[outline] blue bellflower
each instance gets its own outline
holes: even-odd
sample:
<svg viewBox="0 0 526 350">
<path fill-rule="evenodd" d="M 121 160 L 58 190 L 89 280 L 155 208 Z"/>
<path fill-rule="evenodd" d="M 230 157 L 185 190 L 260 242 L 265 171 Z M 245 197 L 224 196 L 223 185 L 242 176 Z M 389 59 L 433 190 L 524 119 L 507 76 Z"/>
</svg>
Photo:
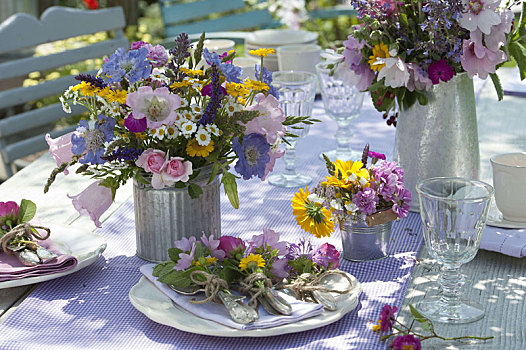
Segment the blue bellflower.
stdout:
<svg viewBox="0 0 526 350">
<path fill-rule="evenodd" d="M 266 136 L 256 133 L 252 133 L 244 136 L 242 145 L 237 137 L 232 141 L 232 148 L 239 158 L 235 166 L 235 171 L 242 175 L 244 180 L 247 180 L 254 176 L 261 178 L 265 175 L 266 164 L 270 161 L 270 154 L 269 156 L 270 146 L 266 140 Z"/>
<path fill-rule="evenodd" d="M 101 158 L 105 153 L 104 143 L 113 140 L 114 136 L 114 132 L 113 130 L 116 123 L 115 119 L 99 113 L 94 129 L 90 129 L 88 121 L 84 120 L 80 121 L 76 130 L 80 135 L 74 133 L 71 138 L 72 146 L 72 153 L 76 154 L 80 154 L 87 153 L 78 161 L 83 164 L 101 164 L 105 163 L 105 160 Z"/>
<path fill-rule="evenodd" d="M 133 50 L 126 52 L 124 48 L 121 47 L 116 50 L 114 54 L 112 54 L 107 62 L 103 64 L 103 78 L 110 83 L 119 83 L 122 79 L 126 78 L 131 85 L 140 80 L 148 78 L 151 72 L 151 68 L 149 61 L 146 57 L 148 54 L 148 48 L 142 47 L 137 50 Z"/>
<path fill-rule="evenodd" d="M 210 52 L 205 48 L 203 51 L 203 56 L 206 61 L 209 65 L 216 65 L 222 72 L 225 76 L 226 80 L 229 82 L 242 83 L 240 78 L 242 75 L 242 68 L 231 64 L 222 63 L 221 59 L 218 54 L 214 52 Z"/>
</svg>

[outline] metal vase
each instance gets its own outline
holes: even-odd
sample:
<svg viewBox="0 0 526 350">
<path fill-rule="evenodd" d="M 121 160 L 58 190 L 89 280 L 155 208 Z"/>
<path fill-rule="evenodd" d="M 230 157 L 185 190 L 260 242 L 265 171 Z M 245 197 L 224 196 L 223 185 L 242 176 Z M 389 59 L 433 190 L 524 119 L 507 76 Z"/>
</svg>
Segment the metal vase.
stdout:
<svg viewBox="0 0 526 350">
<path fill-rule="evenodd" d="M 461 177 L 473 179 L 477 179 L 479 174 L 480 160 L 475 100 L 473 82 L 465 73 L 454 75 L 450 81 L 434 85 L 427 95 L 429 101 L 427 105 L 421 105 L 417 102 L 410 108 L 401 110 L 397 122 L 394 157 L 404 170 L 405 174 L 405 185 L 411 192 L 413 201 L 410 211 L 418 211 L 418 203 L 416 189 L 416 184 L 422 180 L 433 177 Z"/>
<path fill-rule="evenodd" d="M 340 226 L 340 230 L 342 239 L 343 251 L 343 255 L 345 259 L 358 262 L 376 260 L 387 257 L 391 233 L 392 221 L 382 224 L 368 227 L 364 220 L 345 220 Z"/>
<path fill-rule="evenodd" d="M 220 184 L 218 175 L 209 185 L 207 183 L 210 172 L 203 171 L 193 182 L 201 186 L 203 192 L 196 200 L 190 197 L 186 188 L 179 189 L 171 187 L 158 190 L 134 180 L 134 204 L 137 248 L 137 256 L 145 260 L 153 262 L 159 262 L 169 260 L 168 249 L 174 246 L 174 241 L 193 236 L 200 237 L 204 232 L 207 236 L 213 235 L 216 239 L 220 237 L 221 231 L 220 196 L 219 188 Z"/>
</svg>

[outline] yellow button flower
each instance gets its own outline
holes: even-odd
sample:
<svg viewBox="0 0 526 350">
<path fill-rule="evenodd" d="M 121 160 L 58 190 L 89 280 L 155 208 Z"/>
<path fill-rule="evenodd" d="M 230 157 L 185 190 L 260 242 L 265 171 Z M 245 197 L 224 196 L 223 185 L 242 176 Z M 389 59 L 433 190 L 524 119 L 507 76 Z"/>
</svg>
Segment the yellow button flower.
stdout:
<svg viewBox="0 0 526 350">
<path fill-rule="evenodd" d="M 265 261 L 261 256 L 260 254 L 250 254 L 250 255 L 240 260 L 239 268 L 243 271 L 250 267 L 252 271 L 259 267 L 265 267 Z"/>
<path fill-rule="evenodd" d="M 379 71 L 386 65 L 384 64 L 375 64 L 377 60 L 377 58 L 388 58 L 390 57 L 388 48 L 386 44 L 382 43 L 375 45 L 373 49 L 373 55 L 368 58 L 370 58 L 368 62 L 370 66 L 373 71 Z"/>
<path fill-rule="evenodd" d="M 272 48 L 259 48 L 261 49 L 251 50 L 248 52 L 252 55 L 263 57 L 267 57 L 267 55 L 271 54 L 275 54 L 275 50 Z"/>
</svg>

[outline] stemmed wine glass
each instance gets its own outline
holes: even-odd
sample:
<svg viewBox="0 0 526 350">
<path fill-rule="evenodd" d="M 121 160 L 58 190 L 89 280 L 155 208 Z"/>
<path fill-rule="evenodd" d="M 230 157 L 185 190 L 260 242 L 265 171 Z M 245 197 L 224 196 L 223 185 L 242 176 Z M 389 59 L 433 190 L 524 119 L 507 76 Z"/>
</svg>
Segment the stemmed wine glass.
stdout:
<svg viewBox="0 0 526 350">
<path fill-rule="evenodd" d="M 286 116 L 311 116 L 316 90 L 317 78 L 315 74 L 307 72 L 297 71 L 278 71 L 273 73 L 273 80 L 272 85 L 279 91 L 279 102 Z M 268 175 L 268 182 L 272 185 L 282 187 L 302 187 L 312 182 L 312 177 L 302 174 L 297 174 L 295 165 L 296 161 L 295 147 L 299 139 L 304 137 L 308 134 L 309 126 L 303 123 L 303 129 L 287 128 L 287 131 L 299 137 L 286 137 L 285 139 L 288 143 L 284 143 L 285 151 L 283 158 L 285 165 L 284 173 Z"/>
<path fill-rule="evenodd" d="M 494 192 L 493 188 L 484 182 L 460 178 L 452 178 L 440 177 L 425 180 L 419 183 L 416 188 L 418 194 L 425 242 L 428 253 L 442 265 L 441 274 L 438 281 L 441 287 L 442 293 L 439 299 L 419 302 L 416 307 L 423 315 L 432 320 L 445 323 L 466 323 L 478 320 L 484 316 L 485 312 L 482 306 L 475 302 L 462 299 L 459 291 L 464 282 L 464 278 L 460 271 L 460 267 L 474 258 L 479 248 L 483 229 L 485 225 L 491 198 Z"/>
<path fill-rule="evenodd" d="M 351 121 L 359 116 L 365 93 L 361 93 L 355 85 L 353 79 L 349 79 L 353 73 L 350 71 L 345 73 L 345 76 L 336 73 L 332 74 L 327 62 L 321 62 L 316 65 L 317 72 L 320 79 L 322 99 L 326 113 L 337 123 L 338 128 L 334 136 L 337 142 L 337 149 L 320 153 L 320 158 L 324 154 L 332 160 L 338 159 L 343 160 L 354 160 L 361 159 L 362 153 L 351 149 L 350 145 L 350 141 L 353 135 L 349 127 Z"/>
</svg>

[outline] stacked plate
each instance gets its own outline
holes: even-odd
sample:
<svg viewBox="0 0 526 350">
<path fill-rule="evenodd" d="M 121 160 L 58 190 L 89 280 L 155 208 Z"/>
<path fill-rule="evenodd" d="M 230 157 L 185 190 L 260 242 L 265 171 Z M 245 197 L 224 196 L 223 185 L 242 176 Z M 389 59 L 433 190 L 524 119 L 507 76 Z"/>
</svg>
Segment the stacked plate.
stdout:
<svg viewBox="0 0 526 350">
<path fill-rule="evenodd" d="M 301 30 L 275 29 L 267 29 L 253 32 L 248 35 L 245 40 L 245 51 L 248 55 L 250 50 L 255 50 L 261 48 L 274 48 L 276 51 L 279 46 L 298 44 L 316 44 L 318 37 L 317 33 Z M 278 71 L 278 64 L 277 55 L 269 55 L 264 60 L 265 67 L 271 71 Z"/>
</svg>

